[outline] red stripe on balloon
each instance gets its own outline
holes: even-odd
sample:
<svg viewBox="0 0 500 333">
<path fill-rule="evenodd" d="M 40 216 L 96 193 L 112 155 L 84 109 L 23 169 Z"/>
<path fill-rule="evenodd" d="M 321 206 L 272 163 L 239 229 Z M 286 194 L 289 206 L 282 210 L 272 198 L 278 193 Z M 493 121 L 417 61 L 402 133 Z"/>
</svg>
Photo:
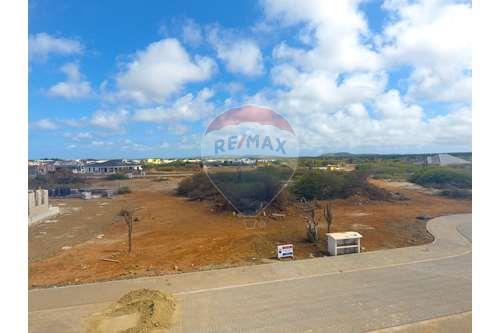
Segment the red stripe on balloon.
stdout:
<svg viewBox="0 0 500 333">
<path fill-rule="evenodd" d="M 205 135 L 213 131 L 218 130 L 231 125 L 238 125 L 242 123 L 258 123 L 262 125 L 272 125 L 282 130 L 288 131 L 295 135 L 293 129 L 286 119 L 281 116 L 270 109 L 250 105 L 248 106 L 244 106 L 240 108 L 231 109 L 216 117 L 210 124 L 207 129 Z"/>
</svg>

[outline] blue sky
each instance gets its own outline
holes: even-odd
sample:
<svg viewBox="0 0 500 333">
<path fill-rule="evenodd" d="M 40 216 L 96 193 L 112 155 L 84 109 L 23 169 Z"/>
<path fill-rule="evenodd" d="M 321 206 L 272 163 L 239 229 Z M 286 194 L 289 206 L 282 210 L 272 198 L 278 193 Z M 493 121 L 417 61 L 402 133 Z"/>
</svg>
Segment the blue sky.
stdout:
<svg viewBox="0 0 500 333">
<path fill-rule="evenodd" d="M 347 151 L 365 153 L 394 153 L 471 151 L 471 4 L 463 1 L 342 1 L 239 1 L 236 7 L 234 1 L 152 1 L 147 4 L 128 1 L 87 1 L 83 2 L 29 1 L 29 158 L 124 158 L 197 156 L 200 151 L 200 138 L 207 124 L 213 117 L 229 108 L 246 104 L 267 105 L 286 117 L 299 134 L 302 154 Z"/>
</svg>

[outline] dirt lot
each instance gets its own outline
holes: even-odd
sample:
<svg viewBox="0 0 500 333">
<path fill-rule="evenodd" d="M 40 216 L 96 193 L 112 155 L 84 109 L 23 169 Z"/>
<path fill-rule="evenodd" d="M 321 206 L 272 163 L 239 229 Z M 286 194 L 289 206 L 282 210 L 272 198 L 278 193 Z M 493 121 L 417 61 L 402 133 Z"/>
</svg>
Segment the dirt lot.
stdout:
<svg viewBox="0 0 500 333">
<path fill-rule="evenodd" d="M 260 218 L 256 219 L 241 218 L 230 213 L 216 214 L 207 203 L 188 201 L 172 194 L 181 177 L 170 177 L 165 181 L 163 176 L 156 175 L 149 178 L 113 181 L 99 181 L 94 183 L 94 187 L 109 187 L 130 186 L 132 193 L 108 199 L 68 199 L 52 200 L 51 204 L 60 206 L 63 214 L 29 228 L 29 286 L 34 287 L 84 283 L 96 281 L 192 271 L 242 265 L 264 263 L 274 259 L 276 244 L 293 243 L 297 260 L 325 254 L 326 244 L 324 237 L 317 245 L 305 241 L 305 229 L 302 211 L 297 207 L 291 207 L 283 219 Z M 410 200 L 393 202 L 378 202 L 357 198 L 334 201 L 334 231 L 356 230 L 363 235 L 362 246 L 364 251 L 415 245 L 433 240 L 426 231 L 425 222 L 417 219 L 418 215 L 436 216 L 471 211 L 471 201 L 448 199 L 430 194 L 426 191 L 378 180 L 371 180 L 374 184 L 405 195 Z M 127 226 L 116 215 L 120 209 L 128 206 L 139 208 L 137 216 L 140 220 L 134 224 L 132 254 L 127 254 Z M 321 217 L 321 229 L 326 229 L 322 213 L 319 208 L 316 216 Z"/>
</svg>

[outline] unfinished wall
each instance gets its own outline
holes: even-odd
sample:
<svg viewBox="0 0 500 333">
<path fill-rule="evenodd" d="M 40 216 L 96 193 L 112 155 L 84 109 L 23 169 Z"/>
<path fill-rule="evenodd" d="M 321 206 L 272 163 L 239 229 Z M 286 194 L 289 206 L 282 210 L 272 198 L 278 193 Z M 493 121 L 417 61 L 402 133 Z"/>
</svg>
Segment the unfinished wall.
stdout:
<svg viewBox="0 0 500 333">
<path fill-rule="evenodd" d="M 51 216 L 59 214 L 59 208 L 49 206 L 48 199 L 48 190 L 39 189 L 37 190 L 28 190 L 28 214 L 29 224 L 35 223 Z"/>
</svg>

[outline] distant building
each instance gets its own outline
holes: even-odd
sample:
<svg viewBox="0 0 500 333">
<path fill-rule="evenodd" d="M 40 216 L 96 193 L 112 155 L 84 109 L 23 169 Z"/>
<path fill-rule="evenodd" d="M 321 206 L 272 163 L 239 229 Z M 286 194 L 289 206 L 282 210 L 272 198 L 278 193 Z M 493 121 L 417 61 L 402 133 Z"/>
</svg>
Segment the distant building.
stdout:
<svg viewBox="0 0 500 333">
<path fill-rule="evenodd" d="M 346 172 L 351 172 L 355 170 L 357 165 L 344 163 L 340 163 L 338 164 L 329 164 L 325 166 L 315 167 L 312 168 L 318 170 L 330 171 L 335 172 L 335 171 Z"/>
<path fill-rule="evenodd" d="M 472 163 L 469 161 L 465 160 L 461 158 L 456 157 L 449 154 L 437 154 L 435 155 L 427 156 L 425 163 L 427 165 L 437 165 L 441 166 L 458 165 L 469 165 Z"/>
<path fill-rule="evenodd" d="M 51 172 L 54 172 L 56 169 L 54 164 L 52 163 L 42 163 L 34 164 L 36 163 L 32 163 L 28 165 L 28 175 L 32 177 L 39 176 L 44 176 Z"/>
<path fill-rule="evenodd" d="M 356 168 L 357 167 L 353 164 L 341 163 L 337 163 L 339 164 L 331 164 L 327 165 L 327 170 L 332 171 L 339 171 L 350 172 L 355 170 Z"/>
<path fill-rule="evenodd" d="M 167 164 L 171 163 L 175 161 L 174 159 L 167 159 L 153 158 L 149 158 L 143 161 L 145 164 L 156 165 Z"/>
<path fill-rule="evenodd" d="M 38 222 L 55 215 L 59 214 L 59 207 L 53 207 L 49 205 L 48 198 L 48 190 L 40 189 L 36 190 L 28 190 L 28 223 L 30 224 Z"/>
<path fill-rule="evenodd" d="M 159 164 L 163 164 L 163 160 L 159 158 L 149 158 L 145 160 L 145 163 L 148 164 L 153 164 L 157 165 Z"/>
<path fill-rule="evenodd" d="M 94 174 L 102 174 L 125 173 L 142 173 L 142 167 L 139 163 L 132 162 L 125 160 L 107 160 L 109 161 L 91 163 L 75 168 L 74 171 L 75 173 Z"/>
</svg>

